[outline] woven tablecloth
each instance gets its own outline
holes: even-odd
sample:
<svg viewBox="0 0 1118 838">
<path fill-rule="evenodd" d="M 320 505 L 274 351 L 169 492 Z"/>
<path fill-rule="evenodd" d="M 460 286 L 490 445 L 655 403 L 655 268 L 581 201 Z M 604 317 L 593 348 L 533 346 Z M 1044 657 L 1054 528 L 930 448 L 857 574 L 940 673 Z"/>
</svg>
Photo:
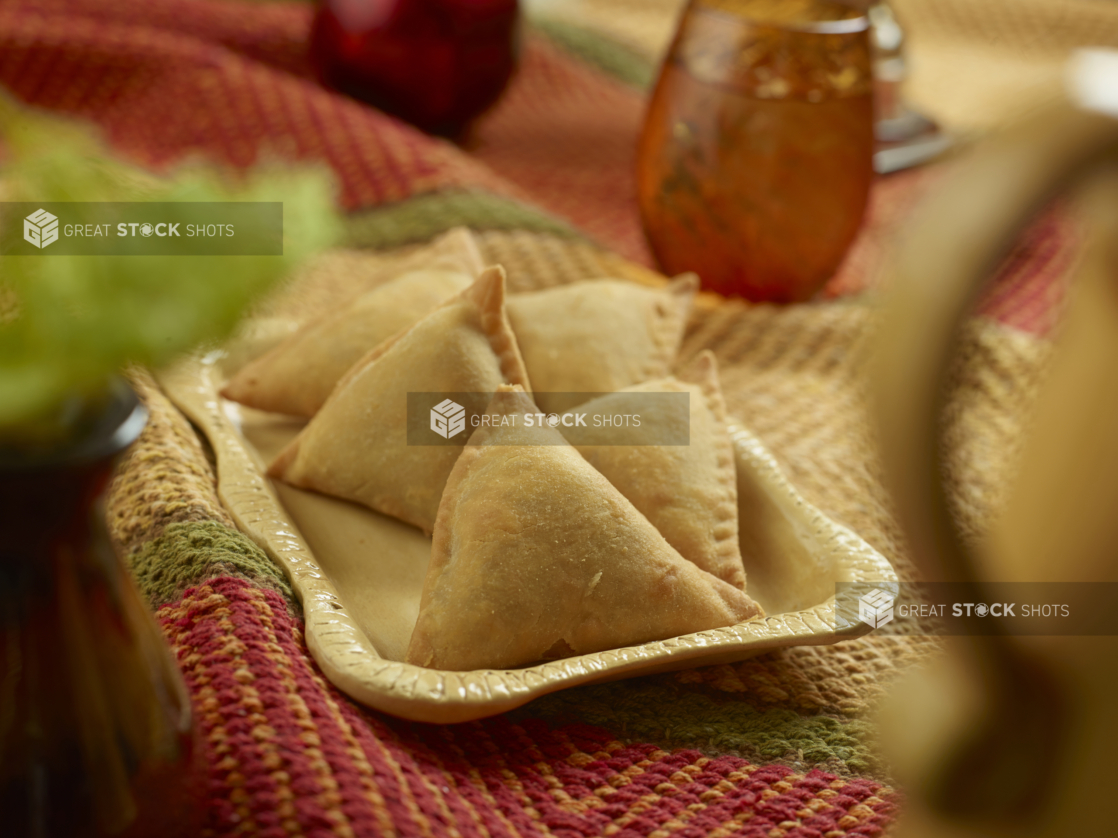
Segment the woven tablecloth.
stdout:
<svg viewBox="0 0 1118 838">
<path fill-rule="evenodd" d="M 282 572 L 237 529 L 217 498 L 213 468 L 205 445 L 147 375 L 136 383 L 151 412 L 150 423 L 119 469 L 107 502 L 111 535 L 155 609 L 192 692 L 210 766 L 206 835 L 315 836 L 431 835 L 820 836 L 881 834 L 903 803 L 873 745 L 873 708 L 891 679 L 938 648 L 903 618 L 869 636 L 823 648 L 791 648 L 742 662 L 567 690 L 492 719 L 450 726 L 410 723 L 356 706 L 326 681 L 306 650 L 299 607 Z M 307 317 L 344 297 L 354 278 L 387 251 L 415 245 L 456 224 L 474 228 L 488 260 L 504 263 L 515 291 L 650 267 L 636 212 L 632 157 L 664 18 L 645 42 L 611 16 L 604 26 L 580 26 L 577 11 L 528 24 L 520 71 L 503 99 L 461 146 L 438 140 L 316 85 L 305 55 L 312 8 L 303 4 L 212 2 L 208 0 L 1 0 L 0 81 L 23 100 L 98 123 L 122 154 L 156 168 L 197 153 L 240 167 L 266 152 L 324 161 L 337 173 L 352 246 L 325 255 L 263 311 Z M 785 308 L 728 303 L 696 312 L 688 328 L 682 361 L 709 347 L 718 357 L 730 411 L 767 443 L 806 498 L 865 538 L 910 579 L 914 575 L 878 475 L 862 394 L 863 339 L 873 318 L 869 295 L 885 247 L 938 174 L 935 167 L 879 180 L 863 236 L 826 293 L 832 300 Z M 1041 364 L 1062 282 L 1074 260 L 1074 243 L 1058 213 L 1043 217 L 1007 262 L 966 338 L 950 433 L 956 455 L 950 470 L 956 510 L 975 533 L 994 504 Z"/>
</svg>

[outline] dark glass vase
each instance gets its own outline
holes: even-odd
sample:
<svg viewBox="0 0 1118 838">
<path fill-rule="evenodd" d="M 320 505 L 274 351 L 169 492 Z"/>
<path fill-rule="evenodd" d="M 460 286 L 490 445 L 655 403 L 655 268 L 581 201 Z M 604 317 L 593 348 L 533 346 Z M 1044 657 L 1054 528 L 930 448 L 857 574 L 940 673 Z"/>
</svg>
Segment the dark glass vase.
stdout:
<svg viewBox="0 0 1118 838">
<path fill-rule="evenodd" d="M 204 772 L 187 692 L 158 627 L 108 542 L 98 504 L 116 456 L 136 438 L 147 416 L 132 391 L 120 383 L 93 419 L 87 419 L 70 442 L 46 452 L 0 447 L 0 765 L 0 833 L 11 838 L 79 838 L 107 836 L 190 836 L 198 832 Z"/>
</svg>

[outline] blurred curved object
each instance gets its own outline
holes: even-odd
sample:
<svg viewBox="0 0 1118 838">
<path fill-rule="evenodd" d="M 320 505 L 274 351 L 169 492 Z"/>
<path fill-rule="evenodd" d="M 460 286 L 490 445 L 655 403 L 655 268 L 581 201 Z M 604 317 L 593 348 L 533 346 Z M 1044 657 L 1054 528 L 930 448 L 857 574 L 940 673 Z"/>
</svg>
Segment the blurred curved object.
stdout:
<svg viewBox="0 0 1118 838">
<path fill-rule="evenodd" d="M 1102 115 L 1083 90 L 1118 90 L 1118 61 L 1078 61 L 1073 65 L 1071 90 L 1081 94 L 975 146 L 912 221 L 909 238 L 894 258 L 876 346 L 873 385 L 885 471 L 915 558 L 925 579 L 963 584 L 977 602 L 991 601 L 991 586 L 998 582 L 1110 582 L 1118 578 L 1118 387 L 1118 180 L 1118 120 Z M 1022 835 L 1111 834 L 1110 818 L 1095 803 L 1113 791 L 1113 773 L 1107 753 L 1118 740 L 1118 726 L 1110 710 L 1118 681 L 1118 643 L 1115 638 L 1027 637 L 1003 634 L 955 639 L 934 675 L 920 674 L 895 697 L 884 722 L 900 779 L 915 796 L 903 835 Z M 1035 212 L 1051 199 L 1074 190 L 1087 198 L 1082 205 L 1092 228 L 1053 367 L 1041 395 L 1033 430 L 1004 512 L 997 518 L 980 552 L 962 540 L 950 514 L 941 475 L 941 422 L 957 333 L 994 268 Z"/>
</svg>

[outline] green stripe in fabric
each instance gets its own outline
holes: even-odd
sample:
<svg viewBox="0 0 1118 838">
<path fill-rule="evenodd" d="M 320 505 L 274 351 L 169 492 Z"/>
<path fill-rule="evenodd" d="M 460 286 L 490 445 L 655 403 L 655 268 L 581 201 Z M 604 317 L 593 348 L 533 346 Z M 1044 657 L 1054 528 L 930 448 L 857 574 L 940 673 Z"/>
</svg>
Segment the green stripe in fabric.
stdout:
<svg viewBox="0 0 1118 838">
<path fill-rule="evenodd" d="M 508 199 L 478 191 L 459 190 L 420 195 L 401 202 L 359 211 L 347 216 L 345 223 L 345 244 L 349 246 L 385 249 L 428 240 L 454 226 L 465 226 L 478 229 L 520 230 L 549 233 L 569 238 L 583 238 L 569 224 L 553 216 Z"/>
<path fill-rule="evenodd" d="M 822 715 L 803 715 L 786 708 L 757 708 L 741 701 L 717 702 L 707 696 L 643 680 L 631 680 L 620 683 L 580 687 L 548 695 L 513 713 L 518 717 L 541 717 L 557 725 L 576 720 L 614 730 L 628 740 L 653 742 L 665 748 L 690 747 L 714 754 L 736 753 L 755 763 L 781 762 L 801 771 L 817 767 L 848 776 L 873 776 L 883 771 L 873 749 L 871 723 L 861 720 L 840 719 Z"/>
<path fill-rule="evenodd" d="M 625 83 L 641 89 L 650 88 L 656 79 L 658 69 L 656 64 L 638 52 L 601 34 L 568 22 L 544 18 L 532 18 L 532 26 L 557 46 L 587 63 Z"/>
<path fill-rule="evenodd" d="M 142 593 L 154 607 L 180 599 L 185 589 L 219 576 L 239 577 L 261 587 L 269 587 L 279 592 L 294 606 L 295 601 L 293 592 L 283 572 L 259 547 L 240 532 L 217 521 L 175 523 L 168 525 L 158 537 L 148 542 L 128 558 L 128 565 Z"/>
</svg>

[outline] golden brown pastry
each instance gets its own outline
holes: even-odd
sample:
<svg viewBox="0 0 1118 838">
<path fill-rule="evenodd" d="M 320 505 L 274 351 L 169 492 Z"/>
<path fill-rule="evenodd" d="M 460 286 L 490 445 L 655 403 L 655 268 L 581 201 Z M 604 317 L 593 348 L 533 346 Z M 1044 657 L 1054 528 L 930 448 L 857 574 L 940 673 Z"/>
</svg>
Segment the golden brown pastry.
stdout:
<svg viewBox="0 0 1118 838">
<path fill-rule="evenodd" d="M 695 276 L 686 275 L 659 289 L 619 280 L 583 281 L 542 291 L 511 296 L 508 303 L 509 317 L 533 384 L 535 401 L 544 412 L 560 413 L 587 399 L 566 398 L 561 394 L 613 392 L 643 381 L 667 376 L 677 354 L 697 283 Z"/>
<path fill-rule="evenodd" d="M 529 396 L 517 388 L 501 387 L 486 413 L 492 426 L 477 428 L 448 479 L 435 527 L 430 565 L 425 579 L 419 616 L 406 657 L 407 662 L 438 669 L 462 670 L 512 667 L 564 654 L 585 654 L 730 625 L 762 614 L 761 609 L 741 591 L 686 562 L 624 497 L 552 428 L 525 427 L 526 414 L 540 412 Z"/>
<path fill-rule="evenodd" d="M 640 511 L 684 558 L 738 588 L 745 590 L 745 574 L 739 547 L 736 477 L 732 443 L 726 425 L 726 414 L 713 353 L 705 350 L 686 374 L 687 382 L 672 377 L 639 384 L 580 405 L 577 412 L 607 415 L 641 415 L 642 429 L 654 437 L 681 418 L 648 408 L 645 394 L 663 392 L 689 393 L 689 445 L 608 445 L 620 436 L 617 428 L 588 426 L 560 427 L 564 437 Z"/>
<path fill-rule="evenodd" d="M 318 411 L 342 376 L 369 351 L 387 339 L 410 327 L 441 304 L 470 285 L 482 267 L 480 257 L 467 232 L 459 231 L 453 234 L 461 252 L 432 258 L 423 266 L 410 269 L 393 279 L 359 295 L 339 310 L 308 324 L 282 343 L 247 364 L 234 375 L 222 390 L 223 397 L 258 409 L 310 417 Z"/>
<path fill-rule="evenodd" d="M 461 446 L 408 445 L 407 393 L 493 393 L 502 382 L 528 386 L 527 376 L 504 310 L 505 275 L 501 267 L 487 268 L 474 284 L 402 334 L 377 347 L 347 373 L 320 411 L 270 466 L 269 475 L 299 487 L 355 501 L 431 532 L 445 482 L 460 452 Z"/>
</svg>

